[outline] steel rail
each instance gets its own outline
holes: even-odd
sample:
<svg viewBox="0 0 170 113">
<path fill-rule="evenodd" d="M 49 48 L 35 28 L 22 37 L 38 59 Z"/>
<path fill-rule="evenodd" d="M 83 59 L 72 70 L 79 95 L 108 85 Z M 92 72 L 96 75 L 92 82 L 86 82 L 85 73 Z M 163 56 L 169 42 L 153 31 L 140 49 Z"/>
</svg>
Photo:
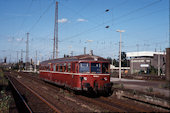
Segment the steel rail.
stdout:
<svg viewBox="0 0 170 113">
<path fill-rule="evenodd" d="M 15 80 L 21 84 L 31 92 L 42 101 L 46 104 L 57 113 L 63 113 L 55 107 L 55 106 L 50 103 L 37 93 L 30 88 L 25 85 L 16 79 Z"/>
<path fill-rule="evenodd" d="M 13 83 L 7 75 L 7 77 L 8 79 L 11 84 L 21 99 L 30 113 L 34 113 L 33 112 L 29 106 L 26 102 L 25 100 L 19 92 Z"/>
</svg>

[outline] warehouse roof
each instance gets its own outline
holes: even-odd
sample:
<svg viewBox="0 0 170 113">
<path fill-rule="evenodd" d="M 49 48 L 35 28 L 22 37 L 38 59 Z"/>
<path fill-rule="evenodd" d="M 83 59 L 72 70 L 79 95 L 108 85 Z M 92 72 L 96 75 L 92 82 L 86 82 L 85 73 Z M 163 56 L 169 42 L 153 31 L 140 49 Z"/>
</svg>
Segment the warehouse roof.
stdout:
<svg viewBox="0 0 170 113">
<path fill-rule="evenodd" d="M 167 53 L 163 52 L 157 52 L 145 51 L 141 51 L 139 52 L 127 52 L 126 55 L 128 57 L 143 57 L 141 56 L 153 57 L 155 53 L 156 54 L 162 54 L 162 55 Z"/>
</svg>

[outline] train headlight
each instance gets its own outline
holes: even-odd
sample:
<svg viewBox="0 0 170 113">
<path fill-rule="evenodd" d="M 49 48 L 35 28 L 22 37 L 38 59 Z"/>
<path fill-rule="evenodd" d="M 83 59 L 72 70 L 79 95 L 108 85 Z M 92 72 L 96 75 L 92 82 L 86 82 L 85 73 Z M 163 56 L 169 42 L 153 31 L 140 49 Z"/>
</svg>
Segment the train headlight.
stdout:
<svg viewBox="0 0 170 113">
<path fill-rule="evenodd" d="M 84 80 L 87 80 L 87 77 L 84 77 Z"/>
<path fill-rule="evenodd" d="M 107 81 L 107 77 L 104 77 L 104 80 Z"/>
</svg>

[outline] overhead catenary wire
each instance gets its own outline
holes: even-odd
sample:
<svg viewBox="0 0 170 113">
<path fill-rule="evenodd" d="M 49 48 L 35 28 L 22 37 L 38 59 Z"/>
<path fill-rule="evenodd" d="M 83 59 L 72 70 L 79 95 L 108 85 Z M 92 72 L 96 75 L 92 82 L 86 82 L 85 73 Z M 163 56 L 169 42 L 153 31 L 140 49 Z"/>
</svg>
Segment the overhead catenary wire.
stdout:
<svg viewBox="0 0 170 113">
<path fill-rule="evenodd" d="M 109 20 L 103 23 L 97 25 L 91 28 L 79 33 L 69 37 L 63 38 L 64 39 L 60 41 L 62 41 L 69 40 L 77 37 L 82 35 L 83 34 L 95 29 L 101 26 L 102 26 L 107 23 L 114 20 L 112 20 L 113 19 Z M 123 17 L 128 16 L 141 10 L 149 7 L 160 2 L 161 1 L 163 0 L 158 0 L 153 2 L 152 2 L 144 6 L 131 11 L 129 11 L 129 12 L 114 19 L 115 20 L 116 19 L 122 18 Z"/>
<path fill-rule="evenodd" d="M 65 7 L 68 9 L 70 9 L 68 10 L 72 12 L 76 14 L 74 15 L 78 15 L 83 18 L 87 19 L 86 15 L 83 15 L 78 12 L 82 12 L 82 9 L 84 10 L 85 9 L 90 5 L 86 6 L 85 4 L 86 7 L 81 8 L 81 9 L 77 11 L 69 7 Z M 121 6 L 126 4 L 128 0 L 124 0 L 124 1 L 120 3 L 115 5 L 115 6 L 109 8 L 108 7 L 109 11 L 121 5 Z M 104 10 L 103 12 L 99 12 L 99 13 L 90 17 L 87 18 L 90 18 L 99 17 L 100 16 L 101 17 L 105 12 Z M 91 20 L 93 21 L 89 21 L 87 22 L 91 22 L 91 23 L 96 25 L 97 24 L 95 20 Z M 67 25 L 65 24 L 59 24 L 63 26 L 59 26 L 60 30 L 65 26 L 63 25 Z M 74 26 L 75 26 L 80 23 L 75 23 Z M 64 6 L 66 5 L 63 5 L 61 2 L 60 5 Z M 72 19 L 74 16 L 70 19 L 70 17 L 69 20 L 73 20 Z M 92 2 L 90 0 L 89 4 Z"/>
<path fill-rule="evenodd" d="M 31 0 L 30 6 L 29 4 L 27 11 L 26 12 L 27 16 L 28 15 L 29 11 L 30 10 L 33 3 L 33 0 Z M 22 28 L 27 18 L 24 17 L 22 22 L 20 26 L 20 30 Z"/>
<path fill-rule="evenodd" d="M 55 2 L 55 0 L 45 9 L 45 10 L 40 16 L 34 24 L 30 27 L 29 32 L 31 32 L 35 27 L 41 19 L 47 12 L 52 6 Z"/>
</svg>

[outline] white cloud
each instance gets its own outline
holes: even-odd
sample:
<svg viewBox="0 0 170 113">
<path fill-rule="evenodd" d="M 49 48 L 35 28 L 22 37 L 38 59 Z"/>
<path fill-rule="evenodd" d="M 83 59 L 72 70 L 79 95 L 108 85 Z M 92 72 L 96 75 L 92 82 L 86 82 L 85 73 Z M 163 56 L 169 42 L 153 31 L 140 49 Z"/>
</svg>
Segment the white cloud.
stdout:
<svg viewBox="0 0 170 113">
<path fill-rule="evenodd" d="M 64 23 L 68 22 L 68 19 L 64 18 L 60 19 L 59 18 L 58 23 Z"/>
<path fill-rule="evenodd" d="M 86 22 L 88 20 L 80 18 L 76 20 L 79 22 Z"/>
<path fill-rule="evenodd" d="M 18 42 L 23 41 L 23 38 L 17 38 L 16 41 Z"/>
</svg>

